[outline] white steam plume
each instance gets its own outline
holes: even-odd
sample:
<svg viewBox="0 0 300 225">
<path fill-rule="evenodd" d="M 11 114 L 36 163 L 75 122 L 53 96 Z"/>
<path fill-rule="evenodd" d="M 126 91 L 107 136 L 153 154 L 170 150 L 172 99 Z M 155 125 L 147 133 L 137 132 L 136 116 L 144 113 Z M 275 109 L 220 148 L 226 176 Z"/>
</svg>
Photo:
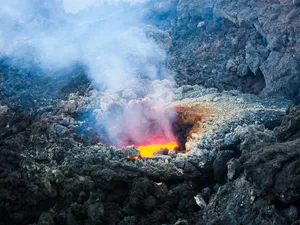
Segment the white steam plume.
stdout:
<svg viewBox="0 0 300 225">
<path fill-rule="evenodd" d="M 147 0 L 84 0 L 38 0 L 13 0 L 9 1 L 0 0 L 1 7 L 0 12 L 0 21 L 2 25 L 0 29 L 0 56 L 27 58 L 38 61 L 43 68 L 59 69 L 68 66 L 74 62 L 80 62 L 87 65 L 90 76 L 94 81 L 114 90 L 124 87 L 124 82 L 137 76 L 142 76 L 153 79 L 158 77 L 160 65 L 165 61 L 165 53 L 153 40 L 146 35 L 143 26 L 132 5 Z M 65 13 L 64 8 L 69 12 L 78 12 L 74 14 Z"/>
<path fill-rule="evenodd" d="M 141 12 L 134 6 L 148 0 L 35 0 L 0 0 L 1 7 L 0 12 L 0 56 L 11 57 L 21 64 L 26 61 L 33 67 L 37 65 L 42 68 L 54 70 L 70 66 L 75 62 L 80 62 L 87 66 L 90 77 L 96 84 L 100 84 L 110 90 L 117 91 L 126 89 L 126 83 L 141 76 L 152 80 L 164 77 L 166 71 L 163 66 L 166 58 L 165 50 L 151 38 L 148 37 L 147 29 L 153 34 L 155 29 L 142 23 Z M 122 114 L 117 117 L 112 118 L 110 113 L 103 123 L 114 144 L 122 145 L 125 140 L 118 138 L 118 132 L 125 130 L 126 135 L 132 142 L 137 144 L 141 141 L 146 140 L 153 130 L 159 133 L 163 133 L 162 137 L 169 138 L 172 134 L 169 118 L 161 111 L 152 116 L 153 110 L 147 110 L 153 104 L 143 107 L 136 106 L 126 108 Z M 154 97 L 157 102 L 164 92 L 163 88 L 156 88 Z"/>
</svg>

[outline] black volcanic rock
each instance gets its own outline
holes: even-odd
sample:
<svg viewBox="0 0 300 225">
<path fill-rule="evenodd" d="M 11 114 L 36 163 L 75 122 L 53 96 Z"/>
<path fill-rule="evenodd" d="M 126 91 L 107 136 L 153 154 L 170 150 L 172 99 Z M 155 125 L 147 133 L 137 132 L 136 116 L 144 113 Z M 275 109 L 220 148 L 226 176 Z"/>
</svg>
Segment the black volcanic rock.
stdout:
<svg viewBox="0 0 300 225">
<path fill-rule="evenodd" d="M 175 92 L 182 101 L 193 101 L 183 96 L 192 96 L 198 101 L 208 102 L 213 99 L 215 104 L 223 105 L 223 109 L 246 108 L 245 112 L 239 111 L 238 116 L 226 119 L 220 123 L 220 128 L 205 134 L 202 141 L 197 142 L 197 148 L 186 154 L 161 155 L 151 158 L 140 158 L 136 160 L 132 159 L 137 153 L 135 146 L 121 149 L 105 146 L 98 141 L 94 142 L 85 141 L 90 137 L 90 133 L 85 133 L 85 128 L 91 132 L 93 128 L 82 115 L 95 107 L 98 115 L 97 103 L 102 104 L 101 98 L 107 98 L 109 94 L 93 91 L 84 96 L 71 94 L 67 100 L 63 100 L 49 110 L 38 115 L 27 116 L 6 106 L 0 107 L 1 113 L 0 133 L 2 137 L 0 144 L 0 183 L 1 202 L 0 209 L 1 224 L 78 224 L 82 223 L 93 224 L 176 224 L 196 224 L 199 216 L 208 224 L 216 219 L 203 215 L 216 215 L 211 206 L 219 200 L 218 211 L 228 215 L 224 204 L 230 204 L 229 210 L 240 216 L 237 221 L 249 221 L 257 215 L 259 221 L 275 219 L 285 222 L 285 218 L 278 217 L 278 209 L 268 210 L 270 206 L 264 194 L 255 196 L 259 199 L 252 208 L 252 189 L 265 194 L 265 179 L 250 179 L 252 174 L 256 174 L 259 167 L 265 168 L 268 164 L 257 162 L 254 158 L 259 154 L 249 149 L 264 140 L 274 144 L 275 138 L 272 131 L 268 130 L 262 125 L 251 125 L 259 118 L 266 123 L 282 117 L 289 104 L 287 100 L 262 99 L 253 95 L 243 95 L 239 93 L 219 92 L 198 87 L 182 87 Z M 282 184 L 270 192 L 275 199 L 288 188 L 287 197 L 278 199 L 288 205 L 298 198 L 296 189 L 290 189 L 298 182 L 291 176 L 289 187 Z M 225 134 L 232 130 L 230 146 L 225 140 Z M 234 221 L 233 217 L 223 217 L 219 221 Z M 244 204 L 245 210 L 238 210 L 236 204 Z M 294 172 L 293 162 L 286 171 Z M 250 181 L 244 180 L 244 169 Z M 113 101 L 120 101 L 122 93 Z M 267 154 L 268 151 L 261 150 L 260 154 Z M 279 160 L 271 155 L 270 160 Z M 225 145 L 232 150 L 224 150 Z M 213 192 L 213 186 L 219 186 Z M 261 107 L 257 112 L 254 107 Z M 244 122 L 250 124 L 241 126 Z M 277 174 L 275 169 L 271 174 Z M 291 211 L 291 218 L 295 214 Z M 288 118 L 294 118 L 291 114 Z M 266 219 L 265 213 L 269 213 Z"/>
<path fill-rule="evenodd" d="M 288 99 L 299 102 L 300 39 L 299 2 L 294 0 L 201 0 L 155 0 L 136 6 L 132 5 L 143 20 L 147 35 L 159 43 L 167 53 L 167 64 L 177 83 L 166 81 L 137 80 L 120 92 L 111 93 L 95 90 L 88 79 L 85 67 L 77 64 L 59 71 L 52 70 L 42 71 L 31 50 L 25 59 L 13 55 L 0 59 L 0 225 L 89 225 L 106 224 L 110 225 L 163 224 L 171 225 L 204 224 L 257 224 L 294 225 L 299 224 L 300 194 L 300 106 L 292 106 Z M 129 102 L 140 97 L 150 99 L 156 98 L 147 94 L 147 89 L 161 91 L 164 98 L 175 104 L 214 106 L 217 112 L 214 118 L 203 122 L 202 133 L 193 132 L 188 142 L 191 151 L 184 153 L 175 153 L 147 158 L 142 158 L 134 145 L 120 149 L 108 145 L 109 141 L 101 120 L 107 118 L 116 123 L 115 116 Z M 29 0 L 37 5 L 37 10 L 24 17 L 29 25 L 46 25 L 51 29 L 64 23 L 66 15 L 62 9 L 62 0 Z M 20 29 L 25 29 L 20 21 L 12 21 Z M 60 21 L 50 20 L 54 14 Z M 21 50 L 27 43 L 16 46 Z M 253 93 L 262 95 L 245 94 L 241 93 Z"/>
<path fill-rule="evenodd" d="M 253 151 L 252 156 L 244 164 L 246 173 L 248 178 L 256 184 L 261 190 L 270 191 L 275 194 L 278 199 L 283 202 L 289 204 L 299 201 L 300 197 L 299 187 L 300 179 L 300 173 L 299 169 L 300 161 L 299 149 L 300 145 L 299 140 L 296 140 L 291 142 L 277 143 L 272 145 L 259 148 L 257 151 Z"/>
<path fill-rule="evenodd" d="M 191 0 L 189 1 L 178 1 L 177 5 L 167 4 L 170 8 L 168 12 L 164 12 L 163 16 L 169 25 L 162 25 L 160 13 L 156 13 L 154 5 L 148 3 L 149 11 L 153 12 L 151 19 L 156 16 L 157 20 L 150 20 L 158 27 L 169 32 L 173 44 L 168 55 L 168 64 L 171 69 L 176 71 L 175 77 L 178 84 L 200 84 L 209 87 L 215 87 L 221 90 L 239 89 L 244 92 L 261 93 L 265 96 L 274 95 L 286 96 L 295 101 L 299 102 L 299 95 L 298 90 L 299 84 L 299 46 L 300 40 L 299 31 L 299 9 L 297 1 L 288 0 L 270 1 L 205 0 L 200 2 Z M 234 63 L 240 69 L 226 70 L 227 61 Z"/>
<path fill-rule="evenodd" d="M 265 95 L 280 95 L 286 96 L 299 102 L 299 95 L 298 91 L 300 83 L 299 82 L 299 76 L 300 72 L 299 63 L 300 52 L 299 47 L 300 39 L 299 35 L 300 25 L 299 7 L 295 6 L 295 1 L 288 0 L 284 1 L 236 1 L 220 0 L 216 2 L 215 9 L 221 16 L 226 18 L 240 26 L 242 29 L 246 25 L 249 27 L 255 27 L 256 31 L 263 36 L 265 43 L 265 51 L 271 51 L 268 57 L 260 61 L 260 65 L 258 65 L 266 81 L 266 86 L 262 94 Z M 254 58 L 250 61 L 255 60 Z"/>
</svg>

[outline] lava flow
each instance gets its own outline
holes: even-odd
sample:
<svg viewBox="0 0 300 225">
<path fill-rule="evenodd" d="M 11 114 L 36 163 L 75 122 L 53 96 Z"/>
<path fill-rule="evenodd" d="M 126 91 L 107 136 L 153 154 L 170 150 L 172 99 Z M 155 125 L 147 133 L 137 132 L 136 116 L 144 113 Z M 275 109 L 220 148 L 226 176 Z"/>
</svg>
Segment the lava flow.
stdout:
<svg viewBox="0 0 300 225">
<path fill-rule="evenodd" d="M 150 137 L 139 140 L 132 141 L 127 141 L 123 143 L 124 146 L 135 145 L 137 148 L 139 152 L 142 157 L 150 157 L 154 156 L 158 153 L 164 154 L 168 154 L 172 151 L 179 147 L 178 141 L 177 141 L 176 137 L 172 134 L 165 135 L 167 134 L 161 130 L 157 133 L 153 134 L 149 134 L 149 136 Z"/>
<path fill-rule="evenodd" d="M 161 152 L 168 153 L 175 150 L 175 149 L 179 147 L 178 143 L 175 137 L 173 137 L 169 139 L 165 137 L 166 138 L 155 138 L 147 140 L 144 144 L 138 145 L 137 146 L 138 149 L 142 157 L 150 157 L 155 155 L 156 153 Z"/>
<path fill-rule="evenodd" d="M 182 147 L 177 139 L 176 133 L 174 133 L 173 126 L 174 121 L 177 120 L 177 115 L 173 109 L 166 109 L 161 106 L 153 106 L 148 99 L 143 99 L 139 100 L 132 100 L 123 108 L 113 107 L 109 112 L 107 117 L 103 116 L 102 124 L 106 124 L 106 134 L 108 134 L 109 143 L 118 148 L 135 145 L 140 154 L 135 158 L 136 155 L 129 155 L 125 153 L 127 158 L 132 159 L 139 159 L 139 157 L 152 157 L 158 154 L 167 154 Z"/>
<path fill-rule="evenodd" d="M 119 137 L 123 137 L 122 146 L 126 146 L 135 145 L 139 151 L 141 157 L 150 157 L 154 156 L 159 153 L 163 154 L 167 154 L 172 151 L 179 147 L 178 141 L 173 132 L 172 127 L 172 122 L 175 118 L 174 119 L 174 114 L 167 112 L 161 107 L 153 107 L 148 101 L 145 100 L 141 101 L 135 101 L 130 103 L 125 113 L 123 113 L 124 118 L 122 122 L 124 129 L 120 133 Z"/>
<path fill-rule="evenodd" d="M 146 157 L 150 157 L 154 155 L 156 153 L 162 150 L 167 149 L 168 151 L 172 151 L 179 146 L 178 145 L 174 140 L 173 142 L 169 142 L 164 144 L 152 144 L 148 145 L 140 146 L 137 147 L 142 156 Z"/>
<path fill-rule="evenodd" d="M 105 133 L 109 137 L 101 139 L 107 143 L 121 149 L 121 148 L 135 145 L 139 153 L 134 152 L 130 153 L 124 152 L 126 158 L 138 160 L 142 157 L 152 157 L 161 154 L 168 154 L 173 151 L 184 153 L 190 151 L 194 146 L 194 141 L 201 138 L 201 134 L 205 128 L 205 121 L 215 116 L 217 112 L 214 107 L 206 104 L 202 105 L 197 102 L 189 102 L 182 104 L 177 103 L 166 107 L 160 106 L 154 106 L 146 99 L 140 100 L 132 100 L 123 108 L 113 107 L 108 111 L 107 116 L 102 117 L 103 121 L 102 124 L 108 125 Z"/>
</svg>

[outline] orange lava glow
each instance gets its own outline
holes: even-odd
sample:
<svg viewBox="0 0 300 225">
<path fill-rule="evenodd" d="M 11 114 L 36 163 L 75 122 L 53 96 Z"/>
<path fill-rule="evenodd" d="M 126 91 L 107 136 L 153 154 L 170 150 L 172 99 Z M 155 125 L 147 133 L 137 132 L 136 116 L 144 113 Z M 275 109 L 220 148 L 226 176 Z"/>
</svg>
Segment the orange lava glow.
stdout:
<svg viewBox="0 0 300 225">
<path fill-rule="evenodd" d="M 176 141 L 172 141 L 170 142 L 161 144 L 161 143 L 145 145 L 142 145 L 137 147 L 142 157 L 151 157 L 155 155 L 155 153 L 156 153 L 162 150 L 167 149 L 169 151 L 173 151 L 176 147 L 177 149 L 178 145 Z"/>
</svg>

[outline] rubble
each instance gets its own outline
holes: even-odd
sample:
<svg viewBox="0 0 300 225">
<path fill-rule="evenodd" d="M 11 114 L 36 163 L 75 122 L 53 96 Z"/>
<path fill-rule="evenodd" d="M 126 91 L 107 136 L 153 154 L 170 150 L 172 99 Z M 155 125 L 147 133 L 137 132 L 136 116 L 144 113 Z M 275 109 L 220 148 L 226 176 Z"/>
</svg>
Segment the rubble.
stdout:
<svg viewBox="0 0 300 225">
<path fill-rule="evenodd" d="M 299 170 L 300 124 L 300 108 L 292 103 L 299 103 L 299 1 L 293 0 L 266 1 L 258 0 L 200 0 L 156 0 L 137 5 L 137 15 L 150 22 L 129 31 L 136 35 L 143 27 L 147 35 L 168 53 L 159 52 L 159 65 L 166 63 L 170 70 L 169 78 L 152 81 L 142 78 L 127 80 L 123 90 L 114 91 L 98 88 L 89 80 L 84 66 L 76 64 L 61 71 L 41 70 L 37 59 L 31 53 L 21 64 L 13 51 L 11 57 L 0 57 L 0 225 L 74 225 L 119 224 L 123 225 L 150 224 L 182 225 L 237 224 L 299 224 L 300 182 Z M 136 146 L 113 146 L 104 124 L 106 120 L 124 127 L 116 118 L 127 106 L 137 102 L 158 103 L 166 112 L 170 110 L 180 118 L 172 124 L 180 144 L 179 148 L 167 154 L 163 150 L 150 157 L 143 157 Z M 42 0 L 41 8 L 46 15 L 57 14 L 62 21 L 65 15 L 61 7 L 62 1 Z M 38 25 L 44 23 L 53 28 L 54 22 L 40 15 L 33 22 Z M 142 59 L 137 59 L 137 64 L 143 64 Z M 18 27 L 24 22 L 18 21 Z M 25 41 L 21 45 L 28 46 Z"/>
<path fill-rule="evenodd" d="M 121 149 L 106 146 L 99 142 L 86 142 L 93 130 L 82 116 L 91 109 L 101 111 L 110 107 L 97 109 L 96 103 L 109 96 L 92 91 L 85 96 L 70 95 L 69 100 L 64 100 L 53 106 L 54 110 L 26 120 L 26 116 L 21 120 L 26 126 L 14 122 L 20 115 L 8 107 L 1 115 L 2 118 L 9 118 L 12 122 L 8 128 L 5 122 L 1 124 L 1 131 L 6 133 L 1 142 L 1 218 L 2 224 L 12 223 L 17 224 L 73 224 L 78 223 L 97 224 L 101 223 L 108 224 L 158 224 L 162 223 L 173 224 L 185 221 L 189 224 L 196 224 L 200 214 L 203 222 L 208 220 L 206 212 L 210 214 L 214 203 L 218 199 L 227 204 L 235 199 L 246 208 L 253 201 L 252 190 L 261 193 L 254 197 L 259 199 L 253 209 L 269 206 L 263 192 L 272 187 L 273 197 L 287 204 L 293 203 L 298 197 L 297 188 L 292 188 L 298 181 L 291 177 L 290 183 L 291 187 L 284 186 L 280 181 L 282 175 L 296 167 L 292 165 L 298 161 L 290 161 L 291 165 L 278 174 L 277 183 L 274 187 L 266 179 L 260 180 L 256 173 L 262 170 L 269 174 L 271 170 L 265 170 L 268 164 L 261 163 L 257 157 L 259 153 L 270 159 L 271 166 L 280 159 L 274 154 L 268 155 L 268 151 L 254 146 L 266 143 L 276 143 L 275 133 L 264 126 L 275 120 L 281 121 L 290 104 L 288 100 L 262 99 L 253 95 L 245 95 L 238 92 L 219 92 L 213 89 L 207 90 L 199 86 L 182 87 L 176 90 L 173 99 L 180 99 L 170 104 L 192 107 L 213 105 L 215 114 L 207 117 L 201 135 L 192 140 L 195 147 L 186 153 L 180 153 L 167 156 L 162 155 L 150 158 L 134 158 L 139 155 L 136 147 L 128 147 Z M 285 220 L 277 213 L 282 209 L 273 209 L 270 215 L 280 221 Z M 231 209 L 239 215 L 246 215 L 253 212 L 251 208 L 243 214 L 233 208 Z M 111 98 L 113 102 L 123 101 L 121 92 L 119 97 Z M 221 184 L 219 190 L 211 191 L 214 184 Z M 69 111 L 69 106 L 74 101 L 78 104 Z M 263 212 L 255 211 L 259 217 L 264 218 Z M 248 148 L 256 148 L 258 152 L 248 150 Z M 292 158 L 298 153 L 289 152 Z M 221 221 L 232 219 L 225 217 Z M 246 221 L 247 217 L 238 220 Z M 199 203 L 203 209 L 199 211 Z M 262 143 L 261 139 L 269 141 Z M 236 203 L 230 203 L 232 208 Z M 29 213 L 33 209 L 35 214 Z M 283 125 L 287 123 L 285 118 Z M 271 173 L 277 173 L 277 169 Z M 276 131 L 277 137 L 280 132 Z"/>
</svg>

